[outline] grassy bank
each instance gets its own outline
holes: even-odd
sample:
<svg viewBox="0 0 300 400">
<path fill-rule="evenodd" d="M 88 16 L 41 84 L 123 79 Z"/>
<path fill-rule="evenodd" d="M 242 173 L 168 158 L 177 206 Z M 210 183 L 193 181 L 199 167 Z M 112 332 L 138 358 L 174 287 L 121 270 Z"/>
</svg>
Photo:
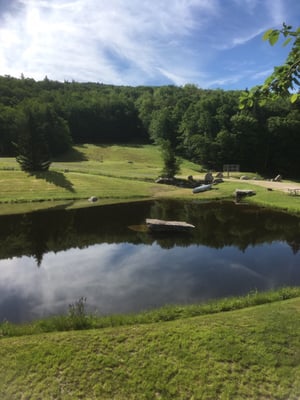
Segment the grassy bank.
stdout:
<svg viewBox="0 0 300 400">
<path fill-rule="evenodd" d="M 256 190 L 257 195 L 246 200 L 261 205 L 275 207 L 292 212 L 300 212 L 300 196 L 289 196 L 285 193 L 275 190 L 271 192 L 264 188 L 248 182 L 230 179 L 222 184 L 213 187 L 213 190 L 195 195 L 188 189 L 165 185 L 155 184 L 155 180 L 160 174 L 162 167 L 161 155 L 158 147 L 149 145 L 131 146 L 122 146 L 114 145 L 110 146 L 82 145 L 76 147 L 62 158 L 54 161 L 48 172 L 32 175 L 22 172 L 14 158 L 0 158 L 0 182 L 1 186 L 0 199 L 0 214 L 6 214 L 30 211 L 38 209 L 54 207 L 60 205 L 70 208 L 89 206 L 87 199 L 92 196 L 98 197 L 97 205 L 118 202 L 156 198 L 198 199 L 213 200 L 232 198 L 235 188 Z M 204 175 L 199 166 L 183 159 L 181 167 L 181 177 L 187 178 L 190 174 L 196 179 L 202 179 Z"/>
<path fill-rule="evenodd" d="M 86 329 L 98 329 L 129 325 L 157 323 L 192 317 L 236 310 L 263 304 L 272 303 L 284 300 L 300 297 L 300 288 L 296 287 L 286 287 L 278 290 L 263 292 L 252 292 L 245 296 L 237 297 L 232 297 L 215 300 L 202 304 L 188 305 L 182 306 L 178 305 L 170 305 L 136 314 L 100 316 L 88 313 L 86 307 L 86 299 L 82 298 L 73 304 L 69 305 L 65 315 L 55 316 L 22 324 L 15 324 L 5 321 L 0 323 L 0 338 L 29 335 L 59 331 L 64 331 Z"/>
<path fill-rule="evenodd" d="M 188 314 L 172 321 L 140 324 L 76 331 L 48 333 L 1 339 L 0 354 L 1 358 L 0 371 L 0 399 L 180 399 L 297 399 L 300 395 L 300 298 L 295 298 L 227 312 L 211 313 L 192 317 Z"/>
</svg>

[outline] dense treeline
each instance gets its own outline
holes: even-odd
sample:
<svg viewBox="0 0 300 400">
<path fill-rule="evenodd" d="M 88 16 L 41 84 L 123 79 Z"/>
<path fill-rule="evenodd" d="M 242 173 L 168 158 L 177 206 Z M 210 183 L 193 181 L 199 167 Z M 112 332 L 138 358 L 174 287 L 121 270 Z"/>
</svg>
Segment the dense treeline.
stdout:
<svg viewBox="0 0 300 400">
<path fill-rule="evenodd" d="M 224 164 L 231 163 L 240 164 L 242 170 L 248 170 L 271 175 L 280 173 L 287 177 L 299 177 L 300 173 L 299 151 L 300 147 L 300 112 L 298 103 L 292 104 L 283 98 L 244 110 L 238 108 L 241 91 L 204 90 L 192 85 L 181 87 L 170 86 L 152 87 L 134 87 L 116 86 L 92 83 L 63 82 L 51 81 L 46 77 L 42 82 L 23 77 L 19 79 L 8 76 L 0 77 L 0 156 L 10 156 L 15 155 L 17 144 L 23 141 L 26 130 L 26 122 L 30 117 L 35 128 L 35 133 L 47 146 L 52 157 L 64 153 L 74 143 L 116 143 L 145 142 L 168 143 L 177 153 L 208 168 L 220 170 Z"/>
</svg>

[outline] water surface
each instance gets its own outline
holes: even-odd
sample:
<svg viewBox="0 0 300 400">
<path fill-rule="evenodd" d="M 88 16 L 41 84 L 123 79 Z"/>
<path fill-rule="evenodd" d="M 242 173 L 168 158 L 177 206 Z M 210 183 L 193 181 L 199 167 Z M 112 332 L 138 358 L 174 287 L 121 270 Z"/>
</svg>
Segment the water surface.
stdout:
<svg viewBox="0 0 300 400">
<path fill-rule="evenodd" d="M 245 294 L 252 290 L 266 290 L 287 285 L 300 285 L 300 218 L 277 212 L 244 205 L 237 206 L 233 203 L 163 202 L 153 201 L 66 211 L 61 209 L 44 212 L 0 217 L 0 320 L 6 319 L 19 322 L 50 315 L 67 312 L 68 304 L 74 303 L 82 296 L 87 297 L 88 310 L 102 314 L 135 312 L 167 304 L 179 304 L 197 303 L 220 297 Z M 152 234 L 131 230 L 129 226 L 143 224 L 146 218 L 176 219 L 194 224 L 197 228 L 190 234 Z"/>
</svg>

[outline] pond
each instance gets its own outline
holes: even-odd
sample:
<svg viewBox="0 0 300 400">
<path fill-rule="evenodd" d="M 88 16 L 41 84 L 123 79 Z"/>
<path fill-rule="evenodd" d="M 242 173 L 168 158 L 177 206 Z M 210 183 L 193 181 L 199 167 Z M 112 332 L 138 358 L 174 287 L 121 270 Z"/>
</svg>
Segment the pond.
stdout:
<svg viewBox="0 0 300 400">
<path fill-rule="evenodd" d="M 81 297 L 87 297 L 87 310 L 101 315 L 136 312 L 169 304 L 183 304 L 198 303 L 225 296 L 242 295 L 254 290 L 262 291 L 289 285 L 300 285 L 300 217 L 243 204 L 239 205 L 229 202 L 211 202 L 150 201 L 70 210 L 58 209 L 21 215 L 0 216 L 0 321 L 6 319 L 13 322 L 21 322 L 67 312 L 69 304 L 74 304 Z M 149 234 L 142 229 L 134 230 L 130 226 L 144 224 L 146 218 L 155 218 L 186 221 L 197 227 L 190 233 Z"/>
</svg>

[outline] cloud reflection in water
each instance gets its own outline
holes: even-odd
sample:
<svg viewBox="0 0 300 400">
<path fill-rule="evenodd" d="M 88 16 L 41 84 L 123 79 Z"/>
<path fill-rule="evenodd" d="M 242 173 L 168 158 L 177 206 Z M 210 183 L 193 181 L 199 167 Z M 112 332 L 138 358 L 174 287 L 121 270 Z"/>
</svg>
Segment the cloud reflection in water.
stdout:
<svg viewBox="0 0 300 400">
<path fill-rule="evenodd" d="M 300 275 L 299 271 L 300 255 L 293 255 L 286 244 L 279 243 L 249 248 L 243 252 L 232 246 L 216 249 L 204 246 L 192 245 L 188 247 L 174 247 L 170 249 L 163 249 L 157 244 L 147 245 L 141 244 L 137 245 L 125 243 L 117 244 L 100 244 L 81 249 L 74 248 L 56 253 L 50 252 L 44 255 L 41 267 L 37 268 L 35 260 L 31 257 L 14 258 L 0 261 L 0 320 L 7 319 L 14 321 L 22 321 L 49 315 L 67 312 L 68 304 L 73 303 L 82 296 L 87 297 L 88 308 L 102 314 L 138 311 L 172 303 L 191 303 L 224 296 L 244 294 L 254 289 L 264 290 L 283 285 L 300 284 Z"/>
</svg>

